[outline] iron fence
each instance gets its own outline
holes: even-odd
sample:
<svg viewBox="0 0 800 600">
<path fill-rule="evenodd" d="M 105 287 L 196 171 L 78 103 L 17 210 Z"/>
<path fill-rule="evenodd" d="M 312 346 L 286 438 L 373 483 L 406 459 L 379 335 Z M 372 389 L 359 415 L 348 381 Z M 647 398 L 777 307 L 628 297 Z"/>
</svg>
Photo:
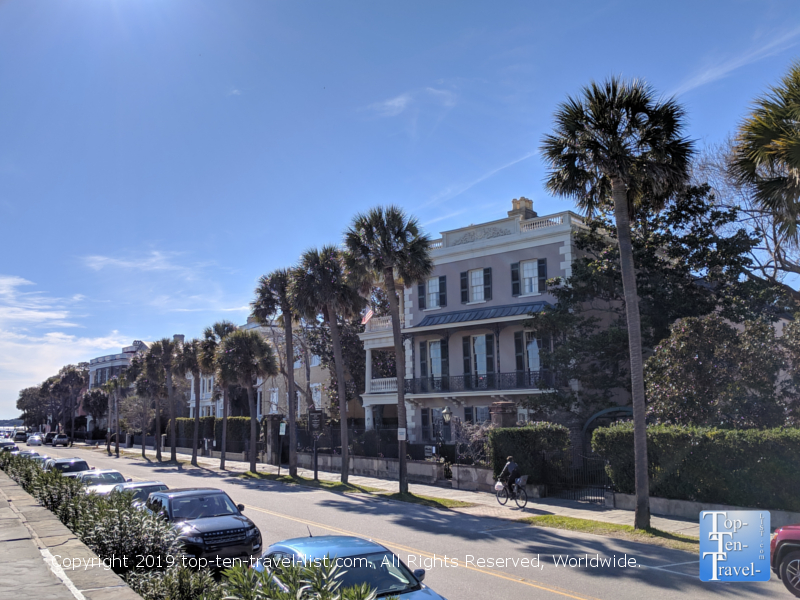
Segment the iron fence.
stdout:
<svg viewBox="0 0 800 600">
<path fill-rule="evenodd" d="M 556 387 L 556 375 L 551 371 L 541 370 L 539 371 L 516 371 L 508 373 L 497 373 L 471 374 L 444 376 L 432 376 L 404 380 L 405 392 L 411 394 L 488 390 L 536 389 Z"/>
<path fill-rule="evenodd" d="M 542 471 L 541 481 L 546 485 L 546 496 L 573 500 L 584 501 L 601 504 L 605 502 L 605 494 L 612 489 L 611 483 L 606 470 L 606 461 L 598 456 L 586 455 L 574 455 L 570 451 L 566 452 L 544 453 L 541 465 Z"/>
</svg>

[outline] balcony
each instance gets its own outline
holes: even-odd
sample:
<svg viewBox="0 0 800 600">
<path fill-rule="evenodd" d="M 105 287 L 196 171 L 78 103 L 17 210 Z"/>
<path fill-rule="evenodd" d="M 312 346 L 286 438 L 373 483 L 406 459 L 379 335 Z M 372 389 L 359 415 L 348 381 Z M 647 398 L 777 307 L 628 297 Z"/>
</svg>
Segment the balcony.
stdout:
<svg viewBox="0 0 800 600">
<path fill-rule="evenodd" d="M 523 371 L 507 373 L 489 373 L 482 375 L 469 374 L 444 377 L 430 377 L 410 379 L 405 379 L 405 394 L 457 393 L 464 392 L 497 391 L 552 389 L 556 381 L 555 374 L 551 371 L 541 371 Z M 397 393 L 397 381 L 395 377 L 369 380 L 366 393 L 371 394 Z"/>
<path fill-rule="evenodd" d="M 392 320 L 391 316 L 384 316 L 380 317 L 372 317 L 366 324 L 365 332 L 383 332 L 392 330 Z M 403 325 L 403 321 L 401 317 L 401 329 Z"/>
<path fill-rule="evenodd" d="M 542 370 L 543 371 L 517 371 L 509 373 L 496 373 L 459 375 L 443 377 L 429 377 L 410 379 L 405 379 L 405 394 L 423 394 L 444 393 L 448 394 L 464 392 L 498 391 L 553 389 L 556 378 L 554 372 Z"/>
</svg>

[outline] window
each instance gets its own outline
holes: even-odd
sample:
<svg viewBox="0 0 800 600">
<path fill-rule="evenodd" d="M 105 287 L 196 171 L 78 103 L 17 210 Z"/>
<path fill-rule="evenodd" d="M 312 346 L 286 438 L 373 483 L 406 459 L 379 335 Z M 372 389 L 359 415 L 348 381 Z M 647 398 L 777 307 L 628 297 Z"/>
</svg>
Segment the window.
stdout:
<svg viewBox="0 0 800 600">
<path fill-rule="evenodd" d="M 534 294 L 538 293 L 538 261 L 526 261 L 521 263 L 522 271 L 522 294 Z"/>
<path fill-rule="evenodd" d="M 431 277 L 418 286 L 418 307 L 420 310 L 440 308 L 446 306 L 447 302 L 446 293 L 446 276 Z"/>
<path fill-rule="evenodd" d="M 491 420 L 491 417 L 488 406 L 478 406 L 474 407 L 464 407 L 465 415 L 465 421 L 471 423 L 480 424 Z"/>
<path fill-rule="evenodd" d="M 429 354 L 430 360 L 429 364 L 430 370 L 430 376 L 438 378 L 442 376 L 442 370 L 441 341 L 433 341 L 429 343 Z"/>
<path fill-rule="evenodd" d="M 257 393 L 257 416 L 260 420 L 260 418 L 262 414 L 262 392 L 260 389 Z"/>
<path fill-rule="evenodd" d="M 317 355 L 312 355 L 310 361 L 310 366 L 313 367 L 318 366 L 321 364 L 321 360 L 319 356 Z"/>
<path fill-rule="evenodd" d="M 311 384 L 311 392 L 314 405 L 315 409 L 321 409 L 321 397 L 322 385 L 318 383 L 314 384 Z"/>
<path fill-rule="evenodd" d="M 487 371 L 486 358 L 487 354 L 486 345 L 486 337 L 482 335 L 472 337 L 472 346 L 473 358 L 472 362 L 473 368 L 473 373 L 479 375 L 485 375 Z"/>
<path fill-rule="evenodd" d="M 530 332 L 526 332 L 525 337 L 526 335 L 526 366 L 528 371 L 540 371 L 540 359 L 539 350 L 541 347 L 541 339 L 534 338 L 534 333 Z"/>
<path fill-rule="evenodd" d="M 201 378 L 201 394 L 205 394 L 205 388 L 206 380 L 205 378 Z"/>
<path fill-rule="evenodd" d="M 278 392 L 279 392 L 277 388 L 270 388 L 269 391 L 269 404 L 270 402 L 269 413 L 273 414 L 278 412 Z"/>
<path fill-rule="evenodd" d="M 495 336 L 490 334 L 471 336 L 467 335 L 462 338 L 464 386 L 473 389 L 483 388 L 488 389 L 494 385 L 495 358 Z"/>
<path fill-rule="evenodd" d="M 469 271 L 469 302 L 476 302 L 484 300 L 484 283 L 483 270 L 477 270 Z"/>
</svg>

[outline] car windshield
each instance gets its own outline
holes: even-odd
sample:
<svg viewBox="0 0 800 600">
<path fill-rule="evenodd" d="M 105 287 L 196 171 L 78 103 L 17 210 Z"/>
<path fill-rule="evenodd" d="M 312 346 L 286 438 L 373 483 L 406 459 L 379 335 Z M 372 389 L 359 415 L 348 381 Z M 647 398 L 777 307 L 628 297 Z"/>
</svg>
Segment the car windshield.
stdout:
<svg viewBox="0 0 800 600">
<path fill-rule="evenodd" d="M 88 464 L 84 461 L 72 461 L 74 462 L 55 463 L 53 467 L 63 472 L 77 472 L 89 470 Z"/>
<path fill-rule="evenodd" d="M 389 552 L 381 552 L 367 555 L 341 558 L 337 559 L 343 573 L 340 580 L 342 589 L 365 583 L 377 590 L 377 595 L 395 595 L 416 589 L 419 585 L 418 581 L 403 563 L 396 556 Z"/>
<path fill-rule="evenodd" d="M 145 486 L 134 488 L 128 491 L 133 491 L 133 499 L 136 501 L 143 501 L 147 499 L 151 493 L 159 491 L 163 491 L 167 489 L 167 486 L 163 485 L 154 485 L 152 486 Z"/>
<path fill-rule="evenodd" d="M 105 485 L 125 482 L 125 479 L 122 474 L 117 472 L 115 473 L 104 473 L 92 474 L 84 476 L 83 481 L 88 485 Z"/>
<path fill-rule="evenodd" d="M 219 516 L 239 514 L 239 511 L 227 495 L 221 494 L 213 494 L 204 496 L 194 496 L 173 498 L 171 501 L 172 516 L 173 520 L 189 520 Z"/>
</svg>

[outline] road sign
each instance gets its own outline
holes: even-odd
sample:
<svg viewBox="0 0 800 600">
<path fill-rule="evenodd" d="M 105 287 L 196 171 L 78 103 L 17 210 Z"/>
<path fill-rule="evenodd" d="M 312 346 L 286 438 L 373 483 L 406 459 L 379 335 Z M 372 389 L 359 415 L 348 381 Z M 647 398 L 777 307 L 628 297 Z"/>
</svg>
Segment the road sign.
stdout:
<svg viewBox="0 0 800 600">
<path fill-rule="evenodd" d="M 279 428 L 279 434 L 280 436 L 284 436 L 286 433 L 286 424 L 285 422 L 281 422 Z"/>
<path fill-rule="evenodd" d="M 406 428 L 398 428 L 397 433 L 398 438 L 397 436 L 398 441 L 404 441 L 407 439 L 406 434 Z"/>
</svg>

